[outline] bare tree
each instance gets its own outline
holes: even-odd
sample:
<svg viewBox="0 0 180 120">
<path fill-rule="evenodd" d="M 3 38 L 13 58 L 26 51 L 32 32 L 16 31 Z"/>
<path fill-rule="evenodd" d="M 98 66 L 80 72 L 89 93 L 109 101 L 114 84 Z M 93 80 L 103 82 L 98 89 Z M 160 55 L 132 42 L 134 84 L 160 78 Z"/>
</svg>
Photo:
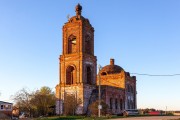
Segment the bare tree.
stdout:
<svg viewBox="0 0 180 120">
<path fill-rule="evenodd" d="M 30 117 L 31 113 L 31 108 L 32 110 L 30 101 L 31 99 L 31 95 L 30 91 L 26 88 L 24 88 L 22 89 L 16 93 L 13 97 L 14 102 L 15 100 L 16 106 L 18 106 L 20 112 L 25 112 L 29 114 Z"/>
<path fill-rule="evenodd" d="M 65 94 L 64 107 L 64 114 L 67 115 L 75 115 L 77 108 L 82 102 L 83 101 L 79 98 L 78 100 L 74 94 Z"/>
</svg>

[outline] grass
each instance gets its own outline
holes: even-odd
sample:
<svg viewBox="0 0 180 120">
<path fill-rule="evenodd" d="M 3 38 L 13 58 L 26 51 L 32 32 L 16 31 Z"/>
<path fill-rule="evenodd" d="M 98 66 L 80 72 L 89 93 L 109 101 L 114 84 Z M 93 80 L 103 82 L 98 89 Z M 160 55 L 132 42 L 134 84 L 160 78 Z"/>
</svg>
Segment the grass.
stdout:
<svg viewBox="0 0 180 120">
<path fill-rule="evenodd" d="M 86 120 L 102 120 L 112 118 L 120 118 L 120 116 L 115 116 L 105 117 L 97 118 L 99 117 L 94 117 L 80 116 L 55 116 L 53 117 L 45 117 L 34 119 L 37 120 L 83 120 L 81 119 Z"/>
<path fill-rule="evenodd" d="M 45 117 L 33 119 L 34 120 L 101 120 L 108 119 L 112 118 L 110 119 L 115 118 L 125 118 L 122 116 L 113 116 L 105 117 L 105 116 L 100 118 L 96 117 L 92 117 L 82 116 L 55 116 L 51 117 Z M 142 117 L 147 116 L 147 117 L 151 115 L 139 115 L 137 116 L 127 116 L 130 117 Z M 170 119 L 173 120 L 180 120 L 180 119 Z"/>
</svg>

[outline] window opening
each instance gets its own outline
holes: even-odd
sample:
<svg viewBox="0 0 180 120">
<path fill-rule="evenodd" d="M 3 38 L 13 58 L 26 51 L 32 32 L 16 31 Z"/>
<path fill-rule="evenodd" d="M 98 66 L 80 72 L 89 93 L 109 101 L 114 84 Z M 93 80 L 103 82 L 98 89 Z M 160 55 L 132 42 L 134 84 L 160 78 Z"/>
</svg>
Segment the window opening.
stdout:
<svg viewBox="0 0 180 120">
<path fill-rule="evenodd" d="M 92 72 L 90 66 L 88 66 L 86 70 L 87 70 L 87 84 L 92 84 L 92 78 L 91 75 L 92 77 Z"/>
<path fill-rule="evenodd" d="M 75 81 L 75 71 L 74 67 L 70 66 L 69 66 L 66 71 L 66 84 L 69 85 L 73 84 Z"/>
</svg>

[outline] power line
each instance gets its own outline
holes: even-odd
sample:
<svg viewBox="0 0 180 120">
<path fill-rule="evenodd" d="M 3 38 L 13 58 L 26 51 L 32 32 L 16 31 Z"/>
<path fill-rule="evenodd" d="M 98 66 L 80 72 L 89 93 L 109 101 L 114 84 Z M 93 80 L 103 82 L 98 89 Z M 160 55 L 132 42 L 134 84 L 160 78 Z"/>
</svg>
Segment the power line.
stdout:
<svg viewBox="0 0 180 120">
<path fill-rule="evenodd" d="M 180 74 L 149 74 L 137 73 L 129 73 L 132 74 L 146 76 L 163 76 L 167 77 L 176 76 L 180 76 Z"/>
</svg>

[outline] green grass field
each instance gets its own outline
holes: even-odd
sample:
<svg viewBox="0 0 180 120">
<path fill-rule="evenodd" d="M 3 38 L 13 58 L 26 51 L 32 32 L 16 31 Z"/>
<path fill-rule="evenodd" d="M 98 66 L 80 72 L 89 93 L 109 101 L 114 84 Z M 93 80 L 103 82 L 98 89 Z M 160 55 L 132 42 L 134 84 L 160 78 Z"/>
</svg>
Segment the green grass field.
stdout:
<svg viewBox="0 0 180 120">
<path fill-rule="evenodd" d="M 115 117 L 116 116 L 108 117 L 100 117 L 102 118 L 94 117 L 80 116 L 56 116 L 54 117 L 45 117 L 34 119 L 37 120 L 102 120 L 110 118 L 117 118 L 117 116 Z"/>
<path fill-rule="evenodd" d="M 45 117 L 33 119 L 34 120 L 101 120 L 113 118 L 125 118 L 122 116 L 116 116 L 102 117 L 101 118 L 95 117 L 80 116 L 55 116 L 53 117 Z M 145 117 L 143 116 L 128 116 L 131 117 Z M 173 120 L 180 120 L 180 119 L 170 119 Z M 147 114 L 146 116 L 148 117 Z"/>
</svg>

